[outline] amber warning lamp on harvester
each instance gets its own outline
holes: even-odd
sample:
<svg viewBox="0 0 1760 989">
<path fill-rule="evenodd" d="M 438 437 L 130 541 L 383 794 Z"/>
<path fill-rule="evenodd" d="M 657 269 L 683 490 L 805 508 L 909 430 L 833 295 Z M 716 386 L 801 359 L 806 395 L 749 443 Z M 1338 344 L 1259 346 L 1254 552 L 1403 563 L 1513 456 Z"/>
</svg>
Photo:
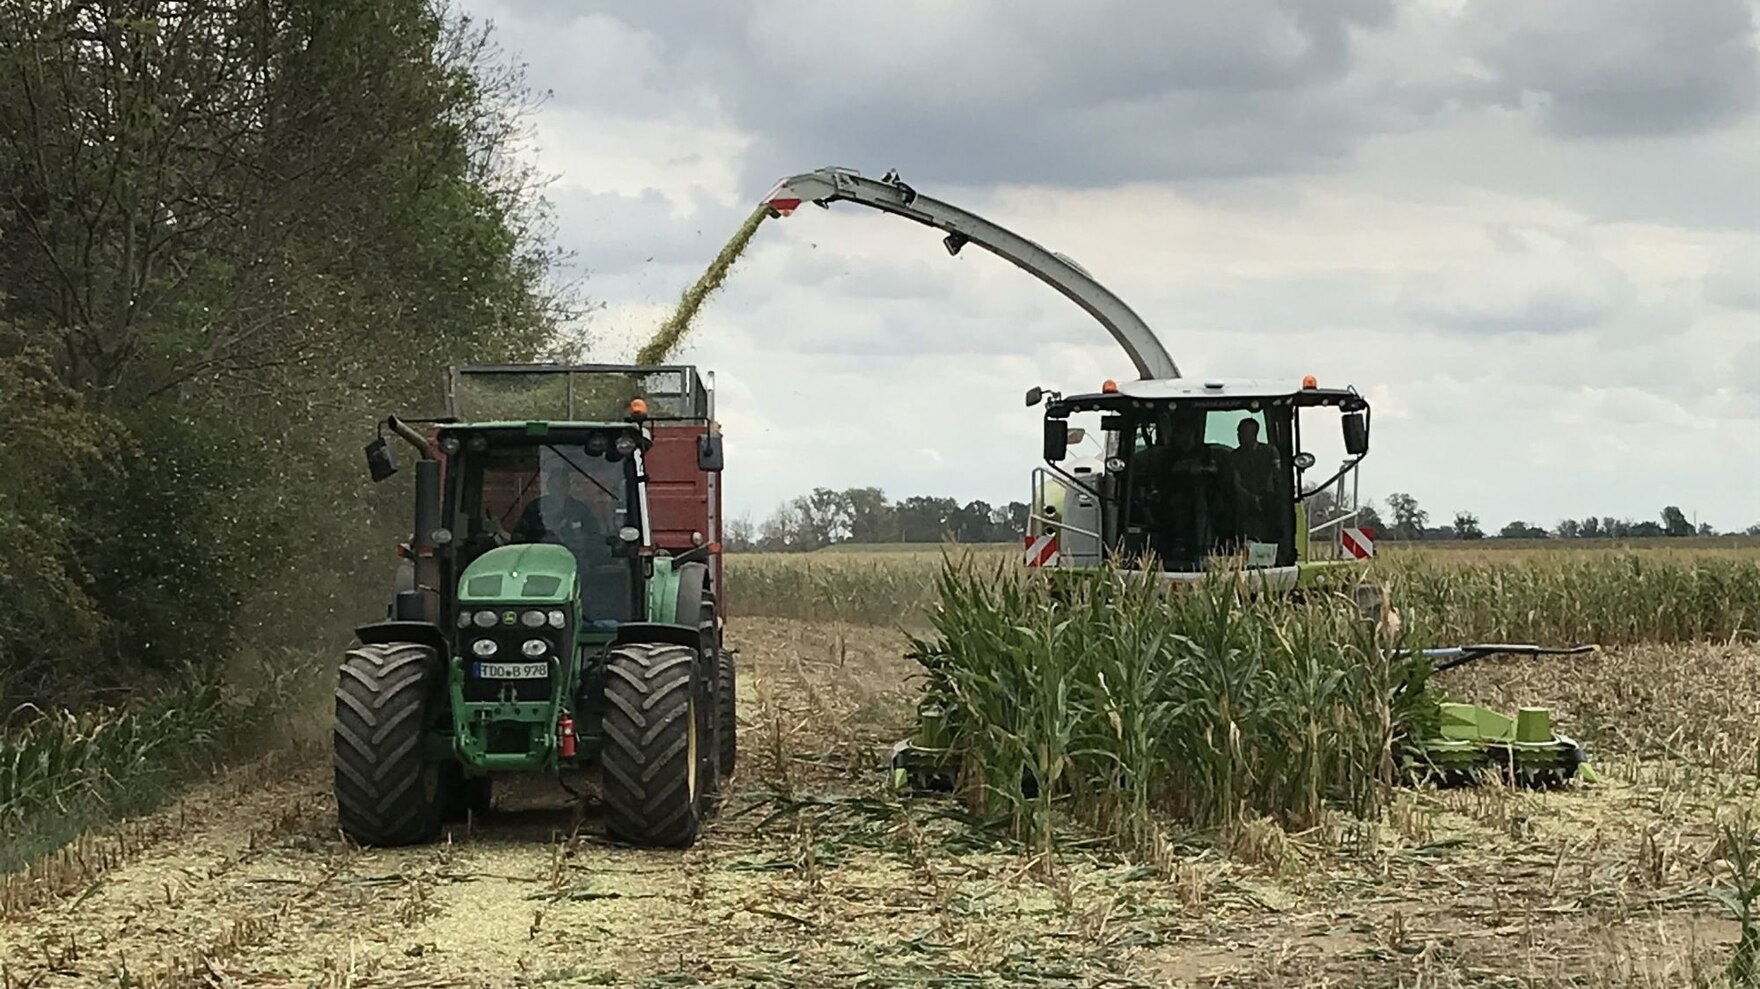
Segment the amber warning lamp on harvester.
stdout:
<svg viewBox="0 0 1760 989">
<path fill-rule="evenodd" d="M 1312 390 L 1317 388 L 1317 379 L 1313 374 L 1308 374 L 1302 380 L 1302 388 L 1305 390 Z"/>
<path fill-rule="evenodd" d="M 1114 394 L 1118 392 L 1118 386 L 1116 381 L 1112 379 L 1106 379 L 1102 384 L 1101 389 L 1102 393 L 1109 394 Z"/>
<path fill-rule="evenodd" d="M 630 399 L 629 408 L 629 412 L 632 419 L 639 420 L 645 418 L 648 414 L 648 406 L 645 400 L 639 397 Z"/>
</svg>

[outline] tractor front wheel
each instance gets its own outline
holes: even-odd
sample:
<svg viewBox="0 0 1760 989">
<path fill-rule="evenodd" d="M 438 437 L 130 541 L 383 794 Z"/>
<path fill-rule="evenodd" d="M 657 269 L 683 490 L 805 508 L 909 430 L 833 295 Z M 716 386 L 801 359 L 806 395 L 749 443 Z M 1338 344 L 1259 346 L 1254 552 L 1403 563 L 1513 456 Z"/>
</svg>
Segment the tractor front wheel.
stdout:
<svg viewBox="0 0 1760 989">
<path fill-rule="evenodd" d="M 613 648 L 606 663 L 601 762 L 608 832 L 614 839 L 647 847 L 688 847 L 696 840 L 709 781 L 703 778 L 715 765 L 707 756 L 710 694 L 697 649 L 668 643 L 631 643 Z"/>
<path fill-rule="evenodd" d="M 446 798 L 442 767 L 424 757 L 422 739 L 438 689 L 438 657 L 431 647 L 410 643 L 368 644 L 349 650 L 340 669 L 336 691 L 333 736 L 334 783 L 340 828 L 356 843 L 373 846 L 399 846 L 433 841 L 440 834 Z"/>
</svg>

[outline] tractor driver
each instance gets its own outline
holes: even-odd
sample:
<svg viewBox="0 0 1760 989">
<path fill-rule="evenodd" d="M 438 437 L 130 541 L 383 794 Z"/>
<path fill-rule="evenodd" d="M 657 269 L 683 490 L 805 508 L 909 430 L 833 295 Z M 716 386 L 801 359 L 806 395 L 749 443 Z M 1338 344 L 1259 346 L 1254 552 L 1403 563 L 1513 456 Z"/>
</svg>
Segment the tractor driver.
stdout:
<svg viewBox="0 0 1760 989">
<path fill-rule="evenodd" d="M 608 538 L 601 521 L 590 505 L 573 494 L 572 483 L 575 468 L 561 460 L 551 463 L 545 473 L 544 494 L 527 505 L 513 531 L 514 539 L 524 542 L 556 541 L 566 545 L 579 556 L 585 551 L 609 547 Z"/>
</svg>

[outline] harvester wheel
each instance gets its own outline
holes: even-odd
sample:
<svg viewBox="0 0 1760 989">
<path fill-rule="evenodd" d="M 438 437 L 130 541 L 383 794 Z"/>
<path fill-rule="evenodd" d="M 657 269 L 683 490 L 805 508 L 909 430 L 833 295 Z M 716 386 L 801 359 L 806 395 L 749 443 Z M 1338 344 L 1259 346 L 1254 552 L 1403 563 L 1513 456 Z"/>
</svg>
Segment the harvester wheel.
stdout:
<svg viewBox="0 0 1760 989">
<path fill-rule="evenodd" d="M 696 649 L 670 643 L 630 643 L 612 649 L 606 664 L 601 764 L 608 831 L 614 839 L 649 847 L 689 847 L 696 839 L 708 787 L 703 777 L 714 770 L 703 749 L 709 744 L 709 693 Z"/>
<path fill-rule="evenodd" d="M 724 650 L 717 650 L 717 681 L 716 710 L 717 766 L 719 775 L 725 779 L 733 774 L 737 762 L 736 670 L 734 653 Z"/>
<path fill-rule="evenodd" d="M 353 841 L 368 846 L 397 846 L 433 841 L 440 833 L 446 795 L 441 765 L 423 758 L 422 736 L 437 697 L 438 657 L 432 648 L 412 643 L 366 644 L 346 652 L 336 688 L 333 739 L 334 786 L 340 827 Z"/>
</svg>

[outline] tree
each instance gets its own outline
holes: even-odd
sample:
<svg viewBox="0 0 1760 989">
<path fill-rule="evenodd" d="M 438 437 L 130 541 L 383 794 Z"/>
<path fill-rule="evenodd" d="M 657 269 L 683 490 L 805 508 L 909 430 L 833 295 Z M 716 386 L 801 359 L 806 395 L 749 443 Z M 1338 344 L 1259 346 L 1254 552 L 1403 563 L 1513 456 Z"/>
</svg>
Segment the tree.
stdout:
<svg viewBox="0 0 1760 989">
<path fill-rule="evenodd" d="M 1007 522 L 1007 528 L 1010 538 L 1017 539 L 1023 539 L 1027 531 L 1027 525 L 1030 513 L 1030 507 L 1026 503 L 1015 501 L 1009 503 L 1005 510 Z"/>
<path fill-rule="evenodd" d="M 849 515 L 850 541 L 860 544 L 868 544 L 897 541 L 898 536 L 897 522 L 894 509 L 881 489 L 873 487 L 849 489 L 843 493 Z"/>
<path fill-rule="evenodd" d="M 360 428 L 392 409 L 435 409 L 446 364 L 528 362 L 552 348 L 557 324 L 571 316 L 570 294 L 549 281 L 557 257 L 543 241 L 544 205 L 518 153 L 530 104 L 516 70 L 494 64 L 486 35 L 424 0 L 260 0 L 121 4 L 46 0 L 0 6 L 0 365 L 27 359 L 55 385 L 8 397 L 40 406 L 65 393 L 114 445 L 51 479 L 54 520 L 14 497 L 28 477 L 0 473 L 0 521 L 29 517 L 49 558 L 28 561 L 0 544 L 0 587 L 60 587 L 55 572 L 71 575 L 103 627 L 78 662 L 48 662 L 54 626 L 0 622 L 0 661 L 12 696 L 48 681 L 102 688 L 143 667 L 226 661 L 247 636 L 279 644 L 325 636 L 310 615 L 359 616 L 359 602 L 384 590 L 383 549 L 408 522 L 408 502 L 382 490 L 366 497 L 358 462 Z M 38 419 L 31 409 L 7 408 L 8 422 Z M 18 375 L 0 368 L 0 389 Z"/>
<path fill-rule="evenodd" d="M 1415 499 L 1409 494 L 1396 492 L 1388 496 L 1388 507 L 1394 518 L 1394 539 L 1413 540 L 1420 539 L 1429 517 L 1427 512 L 1421 509 Z"/>
<path fill-rule="evenodd" d="M 1498 537 L 1508 539 L 1545 539 L 1549 537 L 1549 532 L 1545 528 L 1519 520 L 1510 522 L 1500 530 Z"/>
<path fill-rule="evenodd" d="M 828 488 L 820 487 L 814 489 L 811 494 L 796 499 L 796 511 L 801 520 L 802 536 L 813 549 L 849 539 L 851 526 L 850 506 L 843 494 Z"/>
<path fill-rule="evenodd" d="M 1670 506 L 1663 508 L 1661 515 L 1664 534 L 1671 537 L 1682 537 L 1694 535 L 1697 529 L 1678 506 Z"/>
<path fill-rule="evenodd" d="M 1380 514 L 1378 508 L 1373 500 L 1365 500 L 1362 505 L 1355 521 L 1357 527 L 1368 529 L 1372 531 L 1382 538 L 1392 538 L 1392 533 Z"/>
<path fill-rule="evenodd" d="M 1560 521 L 1555 530 L 1558 538 L 1571 539 L 1579 538 L 1581 534 L 1581 524 L 1575 520 L 1566 518 Z"/>
<path fill-rule="evenodd" d="M 1605 535 L 1600 519 L 1594 516 L 1587 516 L 1581 522 L 1579 528 L 1579 537 L 1587 539 L 1599 538 Z"/>
<path fill-rule="evenodd" d="M 1463 540 L 1475 540 L 1485 538 L 1479 518 L 1474 514 L 1466 511 L 1460 511 L 1455 514 L 1453 528 L 1457 537 Z"/>
<path fill-rule="evenodd" d="M 738 517 L 728 521 L 724 534 L 725 549 L 734 552 L 745 552 L 755 550 L 758 542 L 757 529 L 747 512 Z"/>
<path fill-rule="evenodd" d="M 896 509 L 901 541 L 910 542 L 941 542 L 953 533 L 953 526 L 960 509 L 959 503 L 952 498 L 913 496 L 899 502 Z"/>
</svg>

